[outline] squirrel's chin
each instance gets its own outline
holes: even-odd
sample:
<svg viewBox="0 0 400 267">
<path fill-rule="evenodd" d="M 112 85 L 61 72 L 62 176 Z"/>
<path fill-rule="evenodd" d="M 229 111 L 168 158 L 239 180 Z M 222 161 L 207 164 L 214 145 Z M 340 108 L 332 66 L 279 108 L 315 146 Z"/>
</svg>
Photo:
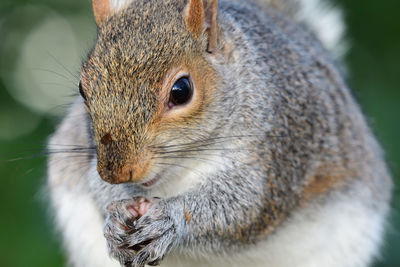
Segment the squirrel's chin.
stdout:
<svg viewBox="0 0 400 267">
<path fill-rule="evenodd" d="M 161 175 L 158 174 L 156 175 L 150 180 L 143 183 L 140 183 L 141 186 L 146 187 L 151 187 L 155 184 L 161 179 Z"/>
</svg>

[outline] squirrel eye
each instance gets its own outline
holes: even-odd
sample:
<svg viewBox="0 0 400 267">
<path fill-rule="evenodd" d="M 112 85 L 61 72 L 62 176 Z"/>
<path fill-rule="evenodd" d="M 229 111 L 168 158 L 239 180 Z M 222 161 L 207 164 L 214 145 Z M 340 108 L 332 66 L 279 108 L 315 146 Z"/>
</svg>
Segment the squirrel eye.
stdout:
<svg viewBox="0 0 400 267">
<path fill-rule="evenodd" d="M 86 102 L 87 100 L 87 98 L 82 88 L 82 85 L 80 80 L 79 85 L 79 92 L 82 97 Z"/>
<path fill-rule="evenodd" d="M 177 81 L 176 81 L 171 90 L 170 96 L 169 105 L 181 105 L 186 103 L 191 99 L 193 91 L 192 88 L 190 81 L 185 76 Z"/>
</svg>

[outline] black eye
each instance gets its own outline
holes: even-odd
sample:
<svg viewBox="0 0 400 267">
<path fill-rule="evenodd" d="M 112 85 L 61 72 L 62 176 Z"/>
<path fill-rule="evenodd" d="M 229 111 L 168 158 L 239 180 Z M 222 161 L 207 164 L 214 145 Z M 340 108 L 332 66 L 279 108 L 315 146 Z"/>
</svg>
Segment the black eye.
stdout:
<svg viewBox="0 0 400 267">
<path fill-rule="evenodd" d="M 170 96 L 170 100 L 168 101 L 174 105 L 181 105 L 186 103 L 191 99 L 192 93 L 192 87 L 190 81 L 185 77 L 184 77 L 176 81 L 171 90 Z"/>
<path fill-rule="evenodd" d="M 86 102 L 87 100 L 86 96 L 82 88 L 82 85 L 80 81 L 79 83 L 79 92 L 82 97 Z"/>
</svg>

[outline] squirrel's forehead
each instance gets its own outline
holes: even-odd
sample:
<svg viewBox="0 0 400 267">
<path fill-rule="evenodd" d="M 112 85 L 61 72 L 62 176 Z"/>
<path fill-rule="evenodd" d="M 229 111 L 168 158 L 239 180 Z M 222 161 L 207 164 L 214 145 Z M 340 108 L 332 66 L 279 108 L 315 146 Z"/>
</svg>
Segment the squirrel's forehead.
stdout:
<svg viewBox="0 0 400 267">
<path fill-rule="evenodd" d="M 86 77 L 87 88 L 92 91 L 95 96 L 98 93 L 102 95 L 109 90 L 113 95 L 116 89 L 124 94 L 128 93 L 139 93 L 144 90 L 148 92 L 152 91 L 157 92 L 162 85 L 166 76 L 170 69 L 179 64 L 183 56 L 177 51 L 168 53 L 168 50 L 151 50 L 147 51 L 136 46 L 130 46 L 131 51 L 126 51 L 116 46 L 111 46 L 106 48 L 102 48 L 91 56 L 83 68 L 82 77 Z"/>
<path fill-rule="evenodd" d="M 174 67 L 184 61 L 189 52 L 195 48 L 192 42 L 187 38 L 181 38 L 182 36 L 175 38 L 172 36 L 160 36 L 160 38 L 150 38 L 136 33 L 132 33 L 128 36 L 118 36 L 111 35 L 104 39 L 99 39 L 88 60 L 88 68 L 102 76 L 106 74 L 110 76 L 118 76 L 133 77 L 144 80 L 153 79 L 148 82 L 159 82 L 168 70 Z"/>
<path fill-rule="evenodd" d="M 172 1 L 165 0 L 163 1 L 152 1 L 150 4 L 149 1 L 135 1 L 128 7 L 110 17 L 100 28 L 100 34 L 102 33 L 106 36 L 112 34 L 121 34 L 138 38 L 142 37 L 168 36 L 168 32 L 176 31 L 178 32 L 186 29 L 183 16 L 184 5 L 179 5 L 175 3 L 167 3 Z"/>
<path fill-rule="evenodd" d="M 179 48 L 172 51 L 167 47 L 160 45 L 158 50 L 145 46 L 139 42 L 131 45 L 126 49 L 120 45 L 109 45 L 106 47 L 100 44 L 89 58 L 88 62 L 83 68 L 83 72 L 89 72 L 87 76 L 102 82 L 112 79 L 116 82 L 122 78 L 129 80 L 132 85 L 136 83 L 141 86 L 150 85 L 161 83 L 167 72 L 182 61 L 185 56 L 185 52 Z"/>
<path fill-rule="evenodd" d="M 159 7 L 160 3 L 157 0 L 155 6 L 150 7 L 145 7 L 146 11 L 145 13 L 138 11 L 139 6 L 130 8 L 112 17 L 99 28 L 97 42 L 88 59 L 87 64 L 83 67 L 84 72 L 90 70 L 91 76 L 103 81 L 108 80 L 113 77 L 129 77 L 131 81 L 139 85 L 161 83 L 164 76 L 170 69 L 184 60 L 185 55 L 192 54 L 192 50 L 197 48 L 197 43 L 187 30 L 182 17 L 177 15 L 180 11 L 176 6 L 173 12 L 170 7 L 167 14 L 164 10 L 167 8 Z M 144 4 L 148 1 L 142 1 Z"/>
<path fill-rule="evenodd" d="M 107 43 L 121 43 L 125 49 L 128 44 L 136 49 L 145 50 L 153 50 L 174 49 L 187 43 L 192 37 L 188 31 L 186 25 L 184 18 L 184 11 L 186 4 L 186 0 L 168 0 L 158 1 L 134 0 L 129 7 L 115 14 L 102 24 L 99 30 L 99 40 L 103 40 Z"/>
<path fill-rule="evenodd" d="M 133 51 L 133 49 L 152 50 L 156 51 L 168 48 L 177 48 L 183 45 L 191 39 L 189 34 L 183 23 L 180 25 L 172 21 L 153 22 L 149 20 L 137 21 L 122 20 L 121 24 L 113 23 L 111 22 L 100 29 L 98 37 L 98 42 L 104 42 L 104 45 L 119 46 L 126 51 Z"/>
<path fill-rule="evenodd" d="M 177 23 L 172 20 L 153 21 L 145 18 L 134 19 L 136 18 L 125 19 L 122 17 L 118 17 L 107 22 L 100 28 L 95 48 L 92 55 L 103 58 L 110 57 L 114 60 L 129 60 L 136 65 L 156 63 L 159 64 L 166 61 L 168 62 L 172 59 L 178 57 L 188 51 L 193 49 L 195 45 L 195 41 L 185 27 L 183 22 Z"/>
</svg>

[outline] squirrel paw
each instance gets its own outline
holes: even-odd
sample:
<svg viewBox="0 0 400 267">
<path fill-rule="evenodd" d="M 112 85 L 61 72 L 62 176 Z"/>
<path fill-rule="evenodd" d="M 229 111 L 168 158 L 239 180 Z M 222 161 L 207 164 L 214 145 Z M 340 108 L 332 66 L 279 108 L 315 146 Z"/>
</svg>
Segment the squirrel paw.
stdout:
<svg viewBox="0 0 400 267">
<path fill-rule="evenodd" d="M 174 223 L 162 205 L 157 199 L 147 200 L 143 198 L 138 198 L 131 200 L 123 200 L 115 202 L 109 205 L 107 209 L 107 216 L 105 221 L 104 234 L 107 240 L 109 253 L 120 261 L 121 265 L 125 266 L 142 267 L 146 264 L 153 266 L 157 265 L 170 250 L 176 238 L 176 228 Z"/>
</svg>

